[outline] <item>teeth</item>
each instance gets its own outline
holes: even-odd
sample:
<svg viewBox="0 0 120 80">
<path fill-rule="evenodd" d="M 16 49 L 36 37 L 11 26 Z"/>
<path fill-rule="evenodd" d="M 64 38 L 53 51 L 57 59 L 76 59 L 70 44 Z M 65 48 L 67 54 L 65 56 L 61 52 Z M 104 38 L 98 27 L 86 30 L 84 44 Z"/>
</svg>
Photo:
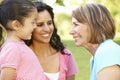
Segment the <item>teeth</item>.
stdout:
<svg viewBox="0 0 120 80">
<path fill-rule="evenodd" d="M 49 34 L 45 34 L 41 36 L 48 37 L 49 35 Z"/>
</svg>

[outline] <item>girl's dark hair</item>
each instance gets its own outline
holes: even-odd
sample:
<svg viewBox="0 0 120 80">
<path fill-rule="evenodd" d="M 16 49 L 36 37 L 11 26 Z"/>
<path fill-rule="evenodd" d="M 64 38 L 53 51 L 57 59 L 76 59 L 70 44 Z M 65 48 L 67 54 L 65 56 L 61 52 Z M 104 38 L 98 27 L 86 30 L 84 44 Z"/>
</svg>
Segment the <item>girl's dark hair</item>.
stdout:
<svg viewBox="0 0 120 80">
<path fill-rule="evenodd" d="M 49 43 L 50 43 L 51 46 L 58 51 L 61 51 L 64 55 L 64 51 L 63 51 L 65 47 L 64 47 L 63 43 L 62 43 L 60 38 L 58 34 L 57 33 L 57 29 L 54 22 L 54 17 L 53 8 L 50 6 L 42 2 L 34 2 L 37 8 L 38 12 L 38 13 L 43 11 L 46 10 L 48 11 L 52 19 L 53 24 L 54 28 L 54 30 L 51 38 Z M 32 43 L 32 38 L 30 41 L 26 41 L 27 46 L 28 45 L 31 45 Z"/>
<path fill-rule="evenodd" d="M 0 24 L 7 30 L 13 30 L 9 27 L 11 26 L 8 26 L 8 24 L 10 21 L 17 20 L 22 23 L 23 23 L 25 17 L 29 16 L 29 14 L 32 10 L 33 12 L 33 9 L 37 8 L 35 6 L 31 1 L 27 0 L 3 0 L 0 4 Z M 1 33 L 2 33 L 2 29 L 0 26 L 0 41 L 1 41 L 3 37 Z"/>
</svg>

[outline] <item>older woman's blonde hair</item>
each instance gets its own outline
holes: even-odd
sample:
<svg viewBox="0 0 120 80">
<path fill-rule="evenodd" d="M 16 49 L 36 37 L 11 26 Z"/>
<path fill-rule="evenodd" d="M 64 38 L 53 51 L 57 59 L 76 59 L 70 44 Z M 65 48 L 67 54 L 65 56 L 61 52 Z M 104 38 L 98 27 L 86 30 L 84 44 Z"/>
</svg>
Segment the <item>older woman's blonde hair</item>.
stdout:
<svg viewBox="0 0 120 80">
<path fill-rule="evenodd" d="M 113 39 L 115 35 L 115 26 L 114 21 L 110 13 L 107 8 L 100 4 L 90 3 L 79 7 L 75 10 L 73 11 L 72 16 L 73 17 L 81 23 L 87 23 L 90 28 L 90 36 L 89 34 L 90 38 L 90 42 L 93 43 L 100 43 L 105 40 L 108 39 Z"/>
</svg>

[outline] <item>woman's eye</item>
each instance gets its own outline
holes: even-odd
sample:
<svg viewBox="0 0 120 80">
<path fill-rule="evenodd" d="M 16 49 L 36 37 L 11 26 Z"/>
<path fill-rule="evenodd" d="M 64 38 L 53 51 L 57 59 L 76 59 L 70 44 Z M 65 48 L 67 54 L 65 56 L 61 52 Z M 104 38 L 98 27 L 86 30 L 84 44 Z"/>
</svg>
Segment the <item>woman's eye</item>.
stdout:
<svg viewBox="0 0 120 80">
<path fill-rule="evenodd" d="M 48 23 L 48 25 L 51 25 L 53 23 Z"/>
<path fill-rule="evenodd" d="M 44 24 L 37 24 L 38 27 L 40 27 Z"/>
<path fill-rule="evenodd" d="M 50 25 L 52 24 L 52 21 L 51 21 L 46 24 Z"/>
</svg>

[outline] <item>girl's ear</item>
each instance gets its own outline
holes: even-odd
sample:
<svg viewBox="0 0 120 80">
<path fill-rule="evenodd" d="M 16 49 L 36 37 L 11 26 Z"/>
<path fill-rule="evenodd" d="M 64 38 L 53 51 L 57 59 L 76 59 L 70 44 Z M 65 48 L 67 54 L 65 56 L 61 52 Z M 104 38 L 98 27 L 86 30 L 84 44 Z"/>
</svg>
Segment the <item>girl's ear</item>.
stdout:
<svg viewBox="0 0 120 80">
<path fill-rule="evenodd" d="M 21 24 L 18 20 L 14 20 L 14 22 L 13 20 L 11 24 L 12 26 L 13 31 L 14 30 L 18 30 L 21 26 Z"/>
</svg>

